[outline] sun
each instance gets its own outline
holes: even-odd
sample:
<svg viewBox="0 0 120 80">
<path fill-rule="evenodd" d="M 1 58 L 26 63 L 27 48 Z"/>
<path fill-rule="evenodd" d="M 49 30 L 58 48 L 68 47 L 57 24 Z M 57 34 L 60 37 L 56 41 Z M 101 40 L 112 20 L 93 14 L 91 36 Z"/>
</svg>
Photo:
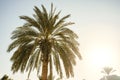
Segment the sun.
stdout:
<svg viewBox="0 0 120 80">
<path fill-rule="evenodd" d="M 89 61 L 91 64 L 92 65 L 96 67 L 101 68 L 106 66 L 110 66 L 113 60 L 113 57 L 110 49 L 104 48 L 95 48 L 91 50 L 89 54 Z"/>
</svg>

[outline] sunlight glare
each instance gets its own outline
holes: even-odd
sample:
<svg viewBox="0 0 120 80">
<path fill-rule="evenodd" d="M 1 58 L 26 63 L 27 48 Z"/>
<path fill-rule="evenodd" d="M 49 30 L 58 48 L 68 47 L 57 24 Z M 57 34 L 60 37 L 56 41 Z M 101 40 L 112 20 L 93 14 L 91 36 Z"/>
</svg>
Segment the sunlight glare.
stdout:
<svg viewBox="0 0 120 80">
<path fill-rule="evenodd" d="M 92 65 L 96 67 L 101 68 L 106 66 L 110 66 L 113 60 L 113 57 L 111 52 L 113 52 L 109 49 L 105 48 L 96 48 L 92 50 L 91 51 L 89 57 L 90 60 L 89 60 Z"/>
</svg>

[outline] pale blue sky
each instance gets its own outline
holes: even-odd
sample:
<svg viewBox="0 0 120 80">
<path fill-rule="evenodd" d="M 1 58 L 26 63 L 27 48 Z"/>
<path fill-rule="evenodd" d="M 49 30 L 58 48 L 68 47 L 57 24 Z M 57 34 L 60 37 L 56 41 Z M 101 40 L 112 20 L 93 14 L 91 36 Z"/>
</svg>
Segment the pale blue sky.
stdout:
<svg viewBox="0 0 120 80">
<path fill-rule="evenodd" d="M 112 60 L 106 61 L 109 65 L 113 67 L 117 70 L 116 74 L 120 74 L 120 0 L 68 0 L 70 1 L 64 0 L 0 0 L 0 49 L 0 77 L 1 77 L 5 74 L 9 74 L 10 76 L 16 80 L 25 80 L 27 76 L 19 73 L 14 74 L 13 76 L 10 70 L 11 64 L 10 60 L 9 60 L 12 54 L 13 53 L 7 53 L 6 51 L 8 46 L 11 42 L 10 38 L 11 34 L 11 33 L 16 27 L 20 26 L 25 22 L 21 20 L 20 21 L 19 16 L 24 15 L 32 16 L 33 12 L 34 14 L 33 7 L 37 6 L 41 8 L 41 4 L 45 5 L 47 9 L 51 9 L 50 8 L 51 1 L 57 9 L 57 11 L 62 10 L 61 16 L 62 15 L 72 14 L 69 20 L 75 22 L 75 25 L 71 26 L 74 31 L 79 35 L 80 49 L 82 56 L 83 54 L 83 59 L 82 61 L 78 61 L 78 63 L 75 68 L 75 78 L 71 79 L 72 80 L 81 80 L 84 78 L 87 80 L 98 80 L 102 75 L 100 72 L 101 69 L 96 62 L 93 61 L 97 58 L 95 58 L 93 53 L 97 53 L 96 57 L 103 59 L 105 57 L 100 57 L 99 54 L 106 52 L 105 54 L 108 52 L 107 56 L 111 56 L 110 60 L 112 56 Z M 34 77 L 31 77 L 36 75 L 36 74 L 32 74 L 30 79 L 34 80 Z M 90 56 L 93 55 L 92 57 Z"/>
</svg>

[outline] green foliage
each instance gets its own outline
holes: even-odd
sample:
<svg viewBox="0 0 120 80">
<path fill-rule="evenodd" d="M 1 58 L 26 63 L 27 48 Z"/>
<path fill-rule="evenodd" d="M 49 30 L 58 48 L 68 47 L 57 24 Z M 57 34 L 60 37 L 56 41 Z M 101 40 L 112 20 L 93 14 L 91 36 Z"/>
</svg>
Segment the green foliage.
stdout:
<svg viewBox="0 0 120 80">
<path fill-rule="evenodd" d="M 49 60 L 48 64 L 50 72 L 50 76 L 51 75 L 53 71 L 52 69 L 54 65 L 57 72 L 61 79 L 63 76 L 63 71 L 65 71 L 67 77 L 74 76 L 73 69 L 73 65 L 75 65 L 76 64 L 75 59 L 76 56 L 78 56 L 80 60 L 81 59 L 81 55 L 80 55 L 78 47 L 79 45 L 77 41 L 76 40 L 78 37 L 72 30 L 66 27 L 67 26 L 74 24 L 73 22 L 66 22 L 65 20 L 71 16 L 69 15 L 67 15 L 61 18 L 59 18 L 60 12 L 56 13 L 55 9 L 53 8 L 53 4 L 51 4 L 51 9 L 49 13 L 48 13 L 46 9 L 42 4 L 42 10 L 35 6 L 34 8 L 35 14 L 33 14 L 33 19 L 32 17 L 24 16 L 20 16 L 20 19 L 22 19 L 26 21 L 26 23 L 22 25 L 23 26 L 17 28 L 12 32 L 12 36 L 11 38 L 13 41 L 9 46 L 7 51 L 9 52 L 15 49 L 15 51 L 12 57 L 11 56 L 11 61 L 13 62 L 11 70 L 15 73 L 16 72 L 19 70 L 22 72 L 27 71 L 29 71 L 28 75 L 28 79 L 32 69 L 33 70 L 35 69 L 37 70 L 37 74 L 39 75 L 43 61 L 46 58 L 50 58 L 47 60 Z M 62 63 L 64 68 L 62 70 Z M 45 56 L 49 55 L 48 56 L 48 57 Z"/>
</svg>

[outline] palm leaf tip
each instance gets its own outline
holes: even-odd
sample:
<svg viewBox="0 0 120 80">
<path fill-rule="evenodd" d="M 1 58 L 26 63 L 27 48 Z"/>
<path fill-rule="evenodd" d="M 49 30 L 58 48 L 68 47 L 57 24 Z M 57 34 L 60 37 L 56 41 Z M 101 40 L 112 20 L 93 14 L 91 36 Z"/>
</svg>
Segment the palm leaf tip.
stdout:
<svg viewBox="0 0 120 80">
<path fill-rule="evenodd" d="M 83 59 L 81 55 L 80 54 L 79 59 L 83 60 L 81 59 Z"/>
<path fill-rule="evenodd" d="M 8 46 L 7 52 L 10 52 L 10 50 Z"/>
<path fill-rule="evenodd" d="M 13 44 L 10 44 L 8 47 L 7 52 L 9 52 L 14 48 Z"/>
<path fill-rule="evenodd" d="M 47 11 L 45 7 L 44 6 L 43 4 L 42 7 L 43 11 L 47 14 Z"/>
<path fill-rule="evenodd" d="M 19 16 L 20 19 L 25 19 L 25 16 Z"/>
<path fill-rule="evenodd" d="M 72 15 L 69 14 L 65 16 L 60 20 L 64 20 L 70 17 Z"/>
<path fill-rule="evenodd" d="M 81 54 L 79 53 L 80 54 L 76 54 L 79 59 L 82 60 L 83 59 Z"/>
</svg>

